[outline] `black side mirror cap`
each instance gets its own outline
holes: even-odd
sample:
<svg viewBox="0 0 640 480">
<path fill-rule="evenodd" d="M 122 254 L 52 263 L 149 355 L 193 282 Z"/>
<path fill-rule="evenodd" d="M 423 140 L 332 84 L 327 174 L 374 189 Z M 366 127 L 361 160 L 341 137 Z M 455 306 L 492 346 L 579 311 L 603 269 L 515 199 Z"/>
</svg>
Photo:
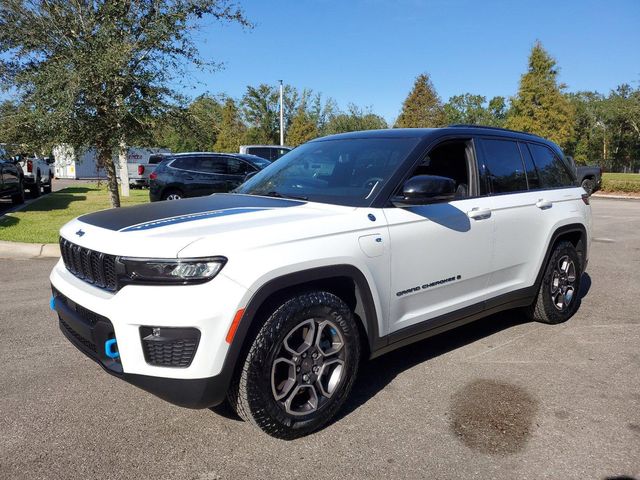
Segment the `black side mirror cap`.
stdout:
<svg viewBox="0 0 640 480">
<path fill-rule="evenodd" d="M 456 192 L 456 182 L 450 178 L 432 175 L 419 175 L 411 178 L 406 181 L 403 186 L 402 194 L 392 198 L 392 203 L 396 206 L 401 207 L 423 205 L 454 200 Z"/>
</svg>

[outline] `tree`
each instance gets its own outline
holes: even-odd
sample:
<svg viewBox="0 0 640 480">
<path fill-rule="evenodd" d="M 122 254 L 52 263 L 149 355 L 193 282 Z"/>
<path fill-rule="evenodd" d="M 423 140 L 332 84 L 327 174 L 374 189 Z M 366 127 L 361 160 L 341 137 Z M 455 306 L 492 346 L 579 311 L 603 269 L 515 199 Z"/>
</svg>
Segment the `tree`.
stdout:
<svg viewBox="0 0 640 480">
<path fill-rule="evenodd" d="M 529 59 L 528 70 L 521 78 L 518 94 L 511 101 L 511 109 L 506 121 L 506 126 L 511 129 L 520 130 L 536 134 L 549 139 L 564 147 L 571 140 L 573 133 L 573 107 L 562 91 L 567 87 L 563 84 L 559 84 L 557 80 L 558 72 L 556 61 L 545 51 L 540 42 L 536 42 L 531 51 Z"/>
<path fill-rule="evenodd" d="M 238 152 L 246 133 L 246 127 L 242 121 L 240 109 L 232 98 L 226 98 L 222 111 L 222 117 L 215 147 L 215 151 L 224 152 Z"/>
<path fill-rule="evenodd" d="M 47 143 L 66 143 L 76 147 L 96 146 L 100 162 L 105 166 L 112 206 L 117 207 L 120 203 L 113 158 L 115 152 L 123 159 L 126 145 L 141 142 L 153 135 L 155 120 L 182 103 L 183 99 L 170 85 L 185 77 L 187 65 L 215 69 L 217 65 L 202 58 L 191 35 L 201 19 L 208 17 L 220 22 L 230 22 L 250 26 L 243 13 L 228 0 L 82 0 L 71 2 L 60 0 L 3 0 L 0 4 L 0 86 L 15 93 L 16 100 L 25 107 L 23 122 L 33 122 Z"/>
<path fill-rule="evenodd" d="M 383 129 L 388 128 L 387 122 L 381 117 L 371 112 L 370 109 L 362 109 L 353 104 L 349 104 L 347 113 L 339 113 L 333 116 L 327 123 L 324 133 L 329 134 L 343 133 L 347 132 L 365 130 Z"/>
<path fill-rule="evenodd" d="M 245 94 L 242 99 L 244 117 L 249 126 L 247 133 L 247 142 L 261 144 L 278 144 L 280 140 L 280 122 L 279 87 L 263 84 L 256 87 L 248 86 Z M 284 119 L 285 134 L 299 105 L 300 96 L 297 90 L 289 85 L 285 85 L 283 93 Z"/>
<path fill-rule="evenodd" d="M 491 99 L 487 105 L 486 97 L 468 93 L 454 96 L 444 105 L 444 109 L 447 119 L 447 124 L 466 124 L 496 126 L 502 126 L 505 117 L 506 105 L 504 97 L 495 97 Z"/>
<path fill-rule="evenodd" d="M 306 142 L 317 137 L 318 137 L 318 127 L 306 110 L 300 107 L 293 117 L 290 128 L 287 131 L 286 144 L 294 147 Z"/>
<path fill-rule="evenodd" d="M 404 101 L 401 113 L 396 121 L 395 127 L 400 128 L 426 128 L 441 127 L 446 125 L 446 117 L 442 103 L 427 73 L 417 76 L 412 90 Z"/>
</svg>

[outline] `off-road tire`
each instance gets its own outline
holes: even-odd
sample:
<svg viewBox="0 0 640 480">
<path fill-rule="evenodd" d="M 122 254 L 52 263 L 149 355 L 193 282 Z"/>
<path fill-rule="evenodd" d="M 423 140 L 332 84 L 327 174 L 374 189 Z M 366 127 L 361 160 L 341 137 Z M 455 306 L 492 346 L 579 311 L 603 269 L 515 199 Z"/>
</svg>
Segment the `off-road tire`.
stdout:
<svg viewBox="0 0 640 480">
<path fill-rule="evenodd" d="M 24 187 L 21 179 L 19 182 L 19 189 L 18 193 L 11 196 L 12 204 L 14 205 L 18 205 L 23 204 L 25 200 L 25 196 Z"/>
<path fill-rule="evenodd" d="M 555 247 L 545 268 L 539 290 L 535 301 L 529 308 L 525 310 L 530 319 L 543 323 L 552 324 L 556 324 L 564 322 L 573 316 L 579 307 L 580 301 L 579 295 L 582 272 L 582 265 L 580 258 L 576 249 L 572 243 L 567 241 L 561 241 Z M 575 270 L 575 279 L 572 284 L 573 290 L 573 295 L 565 309 L 561 310 L 555 306 L 552 294 L 552 282 L 554 282 L 554 274 L 559 271 L 558 264 L 565 257 L 573 263 Z"/>
<path fill-rule="evenodd" d="M 357 374 L 360 357 L 360 341 L 358 327 L 355 322 L 353 314 L 347 305 L 339 297 L 324 291 L 311 291 L 294 296 L 283 302 L 269 317 L 260 329 L 233 380 L 228 393 L 228 398 L 231 405 L 241 418 L 259 428 L 269 435 L 283 439 L 294 439 L 309 434 L 325 425 L 332 418 L 342 405 L 350 392 Z M 291 415 L 281 402 L 277 401 L 272 386 L 272 368 L 278 352 L 282 352 L 283 343 L 291 333 L 310 319 L 315 321 L 328 320 L 339 329 L 344 345 L 344 364 L 340 379 L 331 396 L 323 399 L 315 411 L 308 414 Z M 295 387 L 289 391 L 295 393 Z"/>
<path fill-rule="evenodd" d="M 590 195 L 594 192 L 595 186 L 595 182 L 593 179 L 587 178 L 582 181 L 581 185 L 588 195 Z"/>
</svg>

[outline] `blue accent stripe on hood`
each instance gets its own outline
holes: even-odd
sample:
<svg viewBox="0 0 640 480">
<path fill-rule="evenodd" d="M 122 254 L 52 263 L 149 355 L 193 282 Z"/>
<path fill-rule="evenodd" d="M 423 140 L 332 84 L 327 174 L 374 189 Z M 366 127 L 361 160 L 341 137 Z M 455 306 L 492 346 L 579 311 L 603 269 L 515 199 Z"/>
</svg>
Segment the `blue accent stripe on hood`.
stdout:
<svg viewBox="0 0 640 480">
<path fill-rule="evenodd" d="M 182 223 L 204 219 L 220 217 L 244 213 L 248 213 L 267 210 L 271 210 L 271 208 L 232 208 L 230 209 L 218 210 L 182 215 L 174 217 L 156 220 L 135 225 L 121 229 L 120 232 L 128 232 L 132 231 L 145 230 L 162 227 L 170 225 Z"/>
</svg>

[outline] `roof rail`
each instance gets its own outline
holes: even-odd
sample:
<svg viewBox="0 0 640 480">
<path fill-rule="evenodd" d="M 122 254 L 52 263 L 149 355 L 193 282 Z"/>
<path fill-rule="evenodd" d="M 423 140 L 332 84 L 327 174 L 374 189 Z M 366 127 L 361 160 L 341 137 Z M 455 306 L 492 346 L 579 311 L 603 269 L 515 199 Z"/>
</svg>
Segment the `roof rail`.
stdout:
<svg viewBox="0 0 640 480">
<path fill-rule="evenodd" d="M 447 127 L 460 128 L 478 128 L 516 133 L 533 136 L 539 138 L 543 138 L 538 135 L 528 132 L 513 130 L 500 127 L 480 125 L 474 124 L 452 124 Z"/>
</svg>

